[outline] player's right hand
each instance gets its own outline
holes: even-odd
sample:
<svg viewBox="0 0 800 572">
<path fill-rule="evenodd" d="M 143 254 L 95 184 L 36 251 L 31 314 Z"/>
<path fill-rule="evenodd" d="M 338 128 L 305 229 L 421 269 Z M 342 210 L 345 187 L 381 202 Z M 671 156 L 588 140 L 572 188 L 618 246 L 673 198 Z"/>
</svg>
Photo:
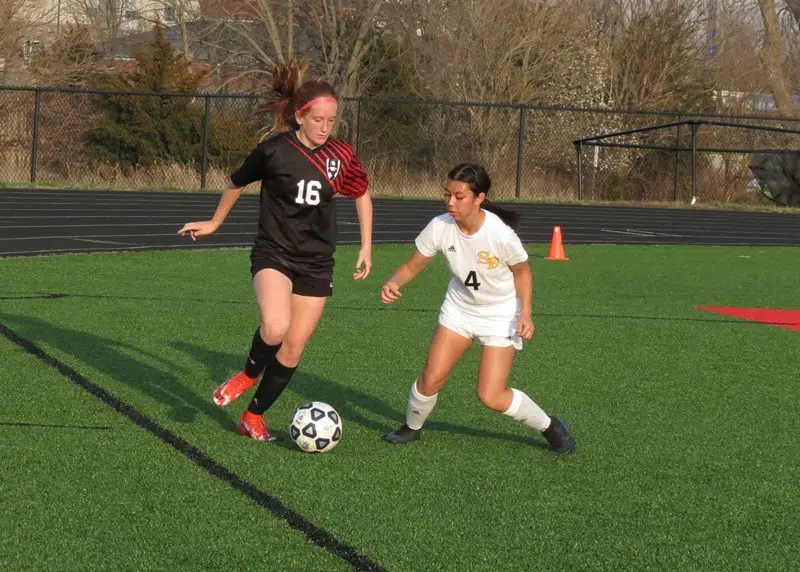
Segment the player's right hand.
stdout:
<svg viewBox="0 0 800 572">
<path fill-rule="evenodd" d="M 210 235 L 218 229 L 219 225 L 211 220 L 208 221 L 192 222 L 185 224 L 178 232 L 179 235 L 184 236 L 188 233 L 191 237 L 195 241 L 197 237 L 202 236 Z"/>
<path fill-rule="evenodd" d="M 394 282 L 389 281 L 383 284 L 381 291 L 381 299 L 383 303 L 388 304 L 393 302 L 402 296 L 399 286 Z"/>
</svg>

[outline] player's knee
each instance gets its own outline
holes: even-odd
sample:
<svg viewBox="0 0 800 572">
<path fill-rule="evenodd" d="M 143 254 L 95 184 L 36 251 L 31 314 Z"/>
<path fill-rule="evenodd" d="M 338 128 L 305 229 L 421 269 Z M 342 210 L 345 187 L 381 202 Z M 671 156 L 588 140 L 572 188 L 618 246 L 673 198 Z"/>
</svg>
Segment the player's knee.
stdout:
<svg viewBox="0 0 800 572">
<path fill-rule="evenodd" d="M 417 380 L 417 391 L 424 396 L 431 396 L 439 392 L 444 384 L 445 378 L 440 375 L 433 374 L 426 368 Z"/>
<path fill-rule="evenodd" d="M 498 391 L 492 388 L 482 387 L 479 386 L 477 390 L 478 397 L 482 404 L 488 408 L 500 412 L 505 411 L 508 407 L 504 400 L 504 391 Z"/>
<path fill-rule="evenodd" d="M 273 320 L 266 321 L 262 319 L 260 333 L 261 331 L 261 336 L 265 343 L 269 345 L 276 345 L 284 341 L 284 339 L 288 330 L 288 322 Z"/>
</svg>

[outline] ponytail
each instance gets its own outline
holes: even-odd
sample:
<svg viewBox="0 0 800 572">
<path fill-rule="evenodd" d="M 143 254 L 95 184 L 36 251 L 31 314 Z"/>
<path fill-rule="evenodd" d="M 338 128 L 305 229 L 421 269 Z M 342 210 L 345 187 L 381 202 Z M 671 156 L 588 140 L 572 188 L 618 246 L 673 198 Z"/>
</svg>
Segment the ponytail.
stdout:
<svg viewBox="0 0 800 572">
<path fill-rule="evenodd" d="M 272 88 L 266 95 L 263 102 L 258 106 L 257 111 L 261 113 L 267 112 L 273 114 L 273 131 L 284 132 L 288 131 L 292 128 L 297 128 L 292 104 L 297 92 L 303 74 L 306 68 L 305 62 L 301 62 L 299 70 L 293 59 L 284 64 L 276 66 L 272 74 Z"/>
<path fill-rule="evenodd" d="M 499 217 L 506 225 L 510 227 L 516 232 L 518 231 L 520 220 L 520 215 L 516 211 L 502 207 L 486 199 L 485 199 L 481 206 L 486 211 L 491 212 Z"/>
<path fill-rule="evenodd" d="M 448 174 L 448 179 L 460 182 L 467 184 L 475 195 L 482 193 L 487 197 L 491 186 L 491 180 L 485 168 L 479 165 L 470 163 L 462 163 L 453 168 Z M 491 202 L 486 197 L 481 206 L 483 209 L 496 215 L 507 225 L 517 232 L 520 220 L 520 215 L 514 211 L 500 206 Z"/>
<path fill-rule="evenodd" d="M 296 119 L 296 113 L 306 108 L 308 103 L 319 97 L 331 97 L 336 98 L 336 93 L 333 87 L 326 82 L 319 80 L 302 81 L 308 66 L 306 60 L 302 59 L 298 65 L 292 59 L 283 64 L 276 66 L 272 74 L 273 81 L 271 89 L 256 110 L 260 113 L 267 112 L 273 114 L 273 127 L 266 133 L 277 132 L 285 132 L 299 129 L 299 125 Z"/>
</svg>

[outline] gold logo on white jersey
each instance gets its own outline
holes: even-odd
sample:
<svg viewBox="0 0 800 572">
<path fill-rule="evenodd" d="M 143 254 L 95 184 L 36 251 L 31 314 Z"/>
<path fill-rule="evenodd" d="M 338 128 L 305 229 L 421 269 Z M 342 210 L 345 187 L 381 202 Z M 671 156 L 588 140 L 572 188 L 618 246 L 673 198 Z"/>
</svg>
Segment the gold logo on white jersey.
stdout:
<svg viewBox="0 0 800 572">
<path fill-rule="evenodd" d="M 483 264 L 487 265 L 489 270 L 491 270 L 499 266 L 500 262 L 496 257 L 492 256 L 490 252 L 486 251 L 479 251 L 477 254 L 477 259 L 479 264 Z"/>
</svg>

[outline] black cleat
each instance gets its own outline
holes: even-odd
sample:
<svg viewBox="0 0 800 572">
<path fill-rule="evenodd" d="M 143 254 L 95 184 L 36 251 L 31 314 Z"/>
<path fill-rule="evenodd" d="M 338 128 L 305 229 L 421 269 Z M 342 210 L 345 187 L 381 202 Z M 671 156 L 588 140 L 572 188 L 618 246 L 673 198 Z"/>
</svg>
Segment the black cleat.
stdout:
<svg viewBox="0 0 800 572">
<path fill-rule="evenodd" d="M 576 446 L 574 438 L 565 422 L 557 417 L 551 417 L 551 423 L 549 427 L 542 432 L 542 433 L 550 445 L 551 450 L 557 453 L 565 454 L 569 454 L 573 452 Z"/>
<path fill-rule="evenodd" d="M 396 444 L 403 444 L 418 440 L 421 438 L 421 429 L 415 430 L 410 428 L 404 423 L 399 429 L 386 435 L 384 439 L 388 442 Z"/>
</svg>

